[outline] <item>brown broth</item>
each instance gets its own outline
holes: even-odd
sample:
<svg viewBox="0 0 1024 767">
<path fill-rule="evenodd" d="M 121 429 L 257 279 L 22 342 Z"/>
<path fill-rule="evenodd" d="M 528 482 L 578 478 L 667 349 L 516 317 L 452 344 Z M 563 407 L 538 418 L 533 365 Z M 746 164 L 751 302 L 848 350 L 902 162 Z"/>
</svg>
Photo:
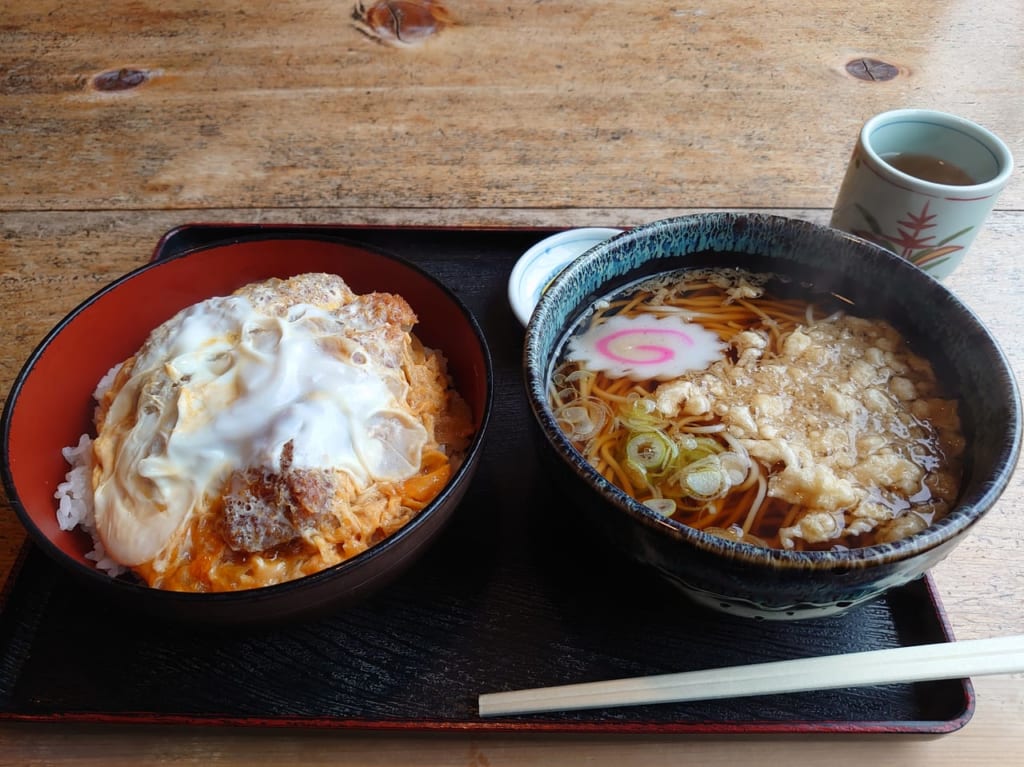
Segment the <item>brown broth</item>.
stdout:
<svg viewBox="0 0 1024 767">
<path fill-rule="evenodd" d="M 887 392 L 893 366 L 914 377 L 914 398 L 931 403 L 941 417 L 942 388 L 927 361 L 913 354 L 893 327 L 880 321 L 844 316 L 816 303 L 810 310 L 815 322 L 808 326 L 809 295 L 784 298 L 768 289 L 760 295 L 735 302 L 728 292 L 733 285 L 716 282 L 725 272 L 694 272 L 682 277 L 662 276 L 612 297 L 584 325 L 622 313 L 637 315 L 674 305 L 731 344 L 722 358 L 703 371 L 691 371 L 675 381 L 718 380 L 719 386 L 697 388 L 723 408 L 652 416 L 653 406 L 636 410 L 629 402 L 655 398 L 662 381 L 615 377 L 594 366 L 588 375 L 575 375 L 589 361 L 562 357 L 552 388 L 552 409 L 602 403 L 606 417 L 598 419 L 600 433 L 574 431 L 579 421 L 567 420 L 563 426 L 579 451 L 605 478 L 642 503 L 673 500 L 672 520 L 714 535 L 776 549 L 817 550 L 864 547 L 909 534 L 946 513 L 953 503 L 961 470 L 958 422 L 935 426 L 899 406 L 867 405 L 867 392 Z M 679 469 L 698 454 L 677 464 L 653 464 L 650 474 L 629 463 L 627 443 L 635 436 L 650 432 L 662 435 L 661 442 L 694 451 L 699 445 L 684 446 L 686 437 L 718 443 L 717 455 L 736 450 L 730 439 L 758 441 L 761 455 L 752 455 L 748 478 L 711 498 L 685 489 Z M 839 462 L 843 441 L 819 442 L 821 429 L 844 434 L 855 449 L 849 453 L 860 465 L 881 449 L 922 469 L 921 487 L 909 496 L 891 480 L 884 486 L 855 475 L 854 466 Z M 826 505 L 817 505 L 817 480 L 805 489 L 784 460 L 776 438 L 758 436 L 763 427 L 784 436 L 784 443 L 811 456 L 807 465 L 821 465 L 820 476 L 854 484 L 867 493 L 853 505 L 835 504 L 822 494 Z M 862 419 L 834 408 L 844 400 L 823 397 L 820 375 L 831 368 L 829 349 L 840 349 L 844 366 L 860 359 L 859 388 L 847 388 L 844 396 L 864 414 Z M 773 392 L 791 402 L 783 411 L 756 413 L 757 433 L 726 412 L 734 405 L 748 405 L 756 394 Z M 807 515 L 821 511 L 844 519 L 834 535 L 797 530 Z M 747 356 L 734 340 L 747 330 L 763 338 L 764 365 Z M 892 514 L 872 525 L 862 523 L 854 512 L 862 502 L 888 507 Z M 785 341 L 797 330 L 815 337 L 819 355 L 809 344 L 788 349 Z M 775 375 L 777 367 L 807 371 L 808 375 Z M 839 380 L 851 384 L 850 367 L 834 371 Z M 894 471 L 897 465 L 883 460 L 872 471 Z M 885 439 L 882 445 L 859 442 L 870 435 Z M 765 370 L 764 386 L 752 381 Z M 889 391 L 886 402 L 904 401 Z"/>
<path fill-rule="evenodd" d="M 965 186 L 977 184 L 979 182 L 963 169 L 952 163 L 931 155 L 915 153 L 900 153 L 884 156 L 882 159 L 893 168 L 919 179 L 933 183 L 957 186 Z"/>
</svg>

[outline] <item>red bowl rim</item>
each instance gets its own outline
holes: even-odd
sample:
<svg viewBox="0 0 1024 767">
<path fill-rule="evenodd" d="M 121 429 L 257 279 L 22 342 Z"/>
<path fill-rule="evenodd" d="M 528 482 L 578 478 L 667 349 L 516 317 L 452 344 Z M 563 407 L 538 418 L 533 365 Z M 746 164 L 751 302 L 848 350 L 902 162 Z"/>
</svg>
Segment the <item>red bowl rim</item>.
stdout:
<svg viewBox="0 0 1024 767">
<path fill-rule="evenodd" d="M 201 603 L 212 606 L 227 606 L 237 603 L 251 604 L 255 600 L 273 600 L 292 592 L 308 590 L 350 571 L 355 571 L 403 543 L 428 521 L 454 490 L 470 480 L 482 448 L 493 404 L 493 364 L 485 336 L 475 316 L 458 296 L 439 279 L 409 260 L 384 250 L 326 235 L 303 233 L 294 235 L 257 234 L 206 245 L 164 258 L 156 258 L 124 274 L 87 297 L 61 319 L 35 347 L 13 382 L 0 417 L 0 475 L 11 504 L 30 537 L 49 557 L 76 576 L 102 588 L 120 592 L 124 595 L 179 606 Z M 255 589 L 204 593 L 180 592 L 154 589 L 136 582 L 110 576 L 71 557 L 38 527 L 22 501 L 10 464 L 10 441 L 12 422 L 16 415 L 20 394 L 39 360 L 56 338 L 87 309 L 108 294 L 121 289 L 139 276 L 176 262 L 203 257 L 216 249 L 272 241 L 311 241 L 361 252 L 369 256 L 389 260 L 433 285 L 459 312 L 478 343 L 483 372 L 484 391 L 475 413 L 477 428 L 463 461 L 439 495 L 413 519 L 383 541 L 336 565 L 301 578 Z M 242 279 L 238 286 L 253 281 Z"/>
</svg>

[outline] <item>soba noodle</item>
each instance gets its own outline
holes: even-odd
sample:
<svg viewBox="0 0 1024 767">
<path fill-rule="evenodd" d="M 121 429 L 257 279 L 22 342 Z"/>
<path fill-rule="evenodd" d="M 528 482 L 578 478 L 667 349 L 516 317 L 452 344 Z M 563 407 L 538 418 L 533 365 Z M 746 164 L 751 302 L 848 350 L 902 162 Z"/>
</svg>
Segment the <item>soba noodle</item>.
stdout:
<svg viewBox="0 0 1024 767">
<path fill-rule="evenodd" d="M 894 540 L 921 530 L 950 510 L 959 488 L 963 444 L 955 400 L 944 398 L 930 362 L 915 354 L 890 324 L 824 308 L 803 297 L 781 297 L 766 290 L 770 277 L 732 270 L 657 277 L 599 304 L 585 327 L 571 338 L 552 377 L 551 400 L 555 415 L 570 440 L 602 476 L 659 514 L 715 535 L 762 546 L 802 550 L 853 547 Z M 692 369 L 664 374 L 681 356 L 689 355 Z"/>
</svg>

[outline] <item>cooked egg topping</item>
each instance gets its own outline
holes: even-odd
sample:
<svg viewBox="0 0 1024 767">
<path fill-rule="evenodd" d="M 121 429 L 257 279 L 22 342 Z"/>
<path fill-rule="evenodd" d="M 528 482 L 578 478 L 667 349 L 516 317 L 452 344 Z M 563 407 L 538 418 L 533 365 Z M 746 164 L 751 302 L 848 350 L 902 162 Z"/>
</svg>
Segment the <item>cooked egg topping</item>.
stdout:
<svg viewBox="0 0 1024 767">
<path fill-rule="evenodd" d="M 110 555 L 130 567 L 153 560 L 169 543 L 193 513 L 220 497 L 232 473 L 248 469 L 280 472 L 282 452 L 286 443 L 291 468 L 343 470 L 360 487 L 375 481 L 398 481 L 416 474 L 429 434 L 405 404 L 408 386 L 399 369 L 358 342 L 358 336 L 346 332 L 344 315 L 310 303 L 292 305 L 285 311 L 236 295 L 211 299 L 185 309 L 154 332 L 145 346 L 124 368 L 95 443 L 94 493 L 96 530 Z"/>
</svg>

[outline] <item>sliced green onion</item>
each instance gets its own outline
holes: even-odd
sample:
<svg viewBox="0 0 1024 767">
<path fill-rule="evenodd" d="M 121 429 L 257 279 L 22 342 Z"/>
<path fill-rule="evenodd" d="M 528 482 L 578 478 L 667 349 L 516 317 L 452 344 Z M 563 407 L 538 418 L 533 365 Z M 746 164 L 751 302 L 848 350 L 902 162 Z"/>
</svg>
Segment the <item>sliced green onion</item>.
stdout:
<svg viewBox="0 0 1024 767">
<path fill-rule="evenodd" d="M 560 426 L 570 440 L 578 442 L 589 440 L 598 434 L 611 417 L 610 411 L 604 403 L 593 397 L 587 398 L 578 398 L 557 408 L 555 414 Z"/>
<path fill-rule="evenodd" d="M 643 501 L 644 505 L 661 515 L 667 517 L 671 516 L 676 510 L 676 503 L 673 499 L 665 498 L 653 498 Z"/>
<path fill-rule="evenodd" d="M 698 500 L 706 501 L 721 497 L 727 492 L 730 486 L 728 475 L 723 470 L 718 455 L 712 454 L 684 466 L 675 476 L 676 480 L 687 495 Z"/>
<path fill-rule="evenodd" d="M 761 538 L 744 532 L 740 526 L 733 525 L 728 528 L 709 526 L 704 529 L 705 533 L 731 541 L 745 543 L 763 548 L 768 548 L 768 543 Z"/>
<path fill-rule="evenodd" d="M 662 432 L 655 430 L 640 432 L 632 435 L 627 442 L 625 448 L 627 460 L 636 464 L 653 473 L 660 473 L 676 459 L 678 449 L 674 441 Z"/>
<path fill-rule="evenodd" d="M 635 395 L 631 395 L 620 405 L 618 415 L 619 421 L 628 428 L 634 431 L 645 431 L 658 428 L 666 423 L 664 417 L 657 411 L 655 402 L 652 398 Z"/>
<path fill-rule="evenodd" d="M 646 469 L 641 465 L 628 458 L 622 463 L 622 467 L 628 478 L 635 486 L 642 487 L 649 487 L 649 482 Z"/>
<path fill-rule="evenodd" d="M 564 382 L 567 384 L 575 384 L 580 381 L 589 381 L 596 377 L 596 373 L 590 370 L 584 368 L 580 368 L 573 371 L 564 376 Z"/>
<path fill-rule="evenodd" d="M 718 456 L 720 465 L 727 478 L 729 485 L 735 487 L 743 484 L 747 477 L 751 467 L 751 462 L 749 458 L 733 452 L 723 452 Z"/>
<path fill-rule="evenodd" d="M 724 447 L 714 439 L 705 437 L 694 437 L 687 434 L 679 443 L 679 450 L 678 465 L 683 466 L 699 461 L 711 455 L 715 455 L 724 451 Z"/>
<path fill-rule="evenodd" d="M 694 497 L 702 499 L 712 499 L 721 495 L 724 483 L 721 471 L 711 468 L 687 472 L 685 476 L 685 484 L 690 493 Z"/>
</svg>

